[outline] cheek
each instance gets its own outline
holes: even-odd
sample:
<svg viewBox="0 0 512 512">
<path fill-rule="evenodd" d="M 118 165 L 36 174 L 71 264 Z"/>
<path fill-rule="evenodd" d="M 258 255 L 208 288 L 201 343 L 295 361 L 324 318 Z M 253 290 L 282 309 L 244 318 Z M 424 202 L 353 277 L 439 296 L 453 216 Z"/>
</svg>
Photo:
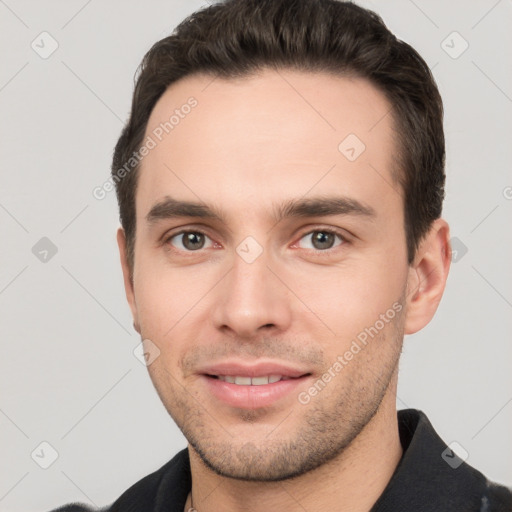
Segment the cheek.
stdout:
<svg viewBox="0 0 512 512">
<path fill-rule="evenodd" d="M 141 258 L 135 282 L 135 298 L 137 306 L 138 318 L 143 336 L 152 340 L 163 352 L 171 342 L 175 348 L 179 333 L 181 337 L 193 336 L 197 331 L 198 326 L 203 325 L 203 317 L 208 304 L 208 293 L 215 284 L 215 273 L 200 265 L 178 268 L 173 268 L 168 265 L 156 265 L 148 260 L 148 264 Z"/>
<path fill-rule="evenodd" d="M 171 293 L 171 289 L 163 278 L 155 279 L 151 275 L 140 273 L 135 282 L 135 299 L 137 306 L 138 319 L 141 330 L 141 336 L 145 339 L 149 339 L 158 346 L 161 351 L 164 350 L 164 340 L 169 337 L 172 332 L 173 328 L 179 320 L 180 311 L 176 302 L 176 294 Z"/>
<path fill-rule="evenodd" d="M 298 287 L 297 294 L 312 312 L 310 328 L 317 324 L 315 330 L 324 327 L 327 334 L 336 336 L 336 345 L 343 344 L 353 338 L 364 329 L 372 326 L 384 315 L 388 318 L 394 318 L 397 309 L 402 309 L 397 304 L 402 300 L 403 290 L 405 286 L 406 270 L 396 265 L 384 265 L 388 262 L 377 260 L 371 265 L 368 260 L 353 263 L 345 268 L 323 268 L 315 272 L 303 273 L 301 277 L 294 277 Z"/>
</svg>

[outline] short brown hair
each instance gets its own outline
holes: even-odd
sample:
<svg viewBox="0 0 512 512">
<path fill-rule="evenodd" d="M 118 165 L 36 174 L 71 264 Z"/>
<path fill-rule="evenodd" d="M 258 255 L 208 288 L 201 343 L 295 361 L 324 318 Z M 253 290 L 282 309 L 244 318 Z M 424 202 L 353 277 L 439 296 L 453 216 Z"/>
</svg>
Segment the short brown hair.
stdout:
<svg viewBox="0 0 512 512">
<path fill-rule="evenodd" d="M 247 76 L 263 68 L 283 69 L 287 68 L 315 72 L 327 72 L 365 78 L 386 96 L 392 107 L 391 114 L 396 126 L 398 171 L 393 176 L 403 190 L 404 220 L 409 264 L 413 261 L 417 247 L 433 221 L 441 215 L 445 180 L 444 166 L 445 156 L 442 101 L 429 67 L 415 50 L 392 34 L 378 15 L 353 3 L 335 0 L 229 0 L 206 7 L 186 18 L 171 35 L 159 41 L 147 52 L 138 70 L 130 115 L 115 148 L 112 169 L 120 211 L 120 221 L 126 233 L 129 265 L 133 270 L 136 223 L 135 201 L 139 163 L 120 179 L 118 173 L 142 145 L 148 120 L 155 105 L 169 85 L 186 76 L 196 73 L 212 74 L 224 78 Z"/>
</svg>

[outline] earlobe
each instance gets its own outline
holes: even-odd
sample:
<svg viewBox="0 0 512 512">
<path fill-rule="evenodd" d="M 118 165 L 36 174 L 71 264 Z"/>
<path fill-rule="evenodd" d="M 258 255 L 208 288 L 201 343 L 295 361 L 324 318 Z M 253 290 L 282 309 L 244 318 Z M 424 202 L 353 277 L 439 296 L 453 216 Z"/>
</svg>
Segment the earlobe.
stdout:
<svg viewBox="0 0 512 512">
<path fill-rule="evenodd" d="M 138 320 L 138 314 L 135 300 L 134 287 L 131 269 L 128 260 L 127 253 L 126 236 L 123 228 L 119 227 L 117 233 L 117 241 L 120 255 L 120 259 L 123 275 L 124 284 L 126 297 L 131 310 L 134 328 L 140 335 L 140 326 Z"/>
<path fill-rule="evenodd" d="M 405 334 L 412 334 L 420 330 L 428 324 L 433 317 L 441 300 L 445 287 L 451 261 L 451 252 L 449 232 L 449 227 L 446 221 L 440 218 L 435 221 L 418 248 L 414 262 L 410 265 L 407 287 L 407 309 L 405 323 Z"/>
</svg>

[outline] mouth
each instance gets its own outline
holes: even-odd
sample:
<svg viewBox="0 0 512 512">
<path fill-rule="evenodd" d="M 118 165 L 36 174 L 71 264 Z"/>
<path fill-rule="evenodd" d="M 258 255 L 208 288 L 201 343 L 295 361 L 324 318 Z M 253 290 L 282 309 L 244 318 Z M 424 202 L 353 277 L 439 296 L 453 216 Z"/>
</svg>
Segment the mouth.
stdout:
<svg viewBox="0 0 512 512">
<path fill-rule="evenodd" d="M 303 385 L 313 374 L 303 370 L 272 363 L 251 365 L 233 364 L 226 363 L 205 369 L 199 375 L 206 388 L 206 392 L 216 400 L 231 407 L 246 409 L 256 409 L 270 406 L 289 397 L 298 386 Z"/>
<path fill-rule="evenodd" d="M 246 376 L 217 375 L 206 375 L 209 377 L 233 384 L 243 386 L 258 386 L 270 384 L 273 384 L 280 381 L 300 378 L 302 377 L 290 377 L 279 375 L 265 375 L 252 377 Z"/>
</svg>

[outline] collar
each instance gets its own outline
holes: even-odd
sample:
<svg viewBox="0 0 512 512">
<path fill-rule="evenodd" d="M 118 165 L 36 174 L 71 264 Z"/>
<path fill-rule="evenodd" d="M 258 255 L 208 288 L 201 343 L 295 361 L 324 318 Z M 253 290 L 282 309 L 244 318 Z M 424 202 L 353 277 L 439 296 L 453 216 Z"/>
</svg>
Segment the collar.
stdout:
<svg viewBox="0 0 512 512">
<path fill-rule="evenodd" d="M 403 455 L 392 477 L 384 491 L 372 508 L 370 512 L 433 511 L 479 511 L 486 487 L 486 479 L 482 474 L 461 460 L 440 438 L 424 413 L 414 409 L 406 409 L 398 412 L 399 435 L 403 450 Z"/>
</svg>

